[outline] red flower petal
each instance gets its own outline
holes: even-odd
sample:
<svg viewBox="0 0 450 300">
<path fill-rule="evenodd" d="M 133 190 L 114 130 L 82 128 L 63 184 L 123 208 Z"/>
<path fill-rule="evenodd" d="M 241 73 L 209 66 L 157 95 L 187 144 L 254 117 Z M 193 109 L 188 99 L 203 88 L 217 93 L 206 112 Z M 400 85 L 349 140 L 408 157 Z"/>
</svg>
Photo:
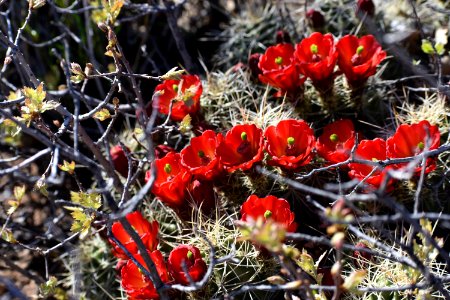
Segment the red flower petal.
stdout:
<svg viewBox="0 0 450 300">
<path fill-rule="evenodd" d="M 386 53 L 381 47 L 372 35 L 368 35 L 364 36 L 359 39 L 353 35 L 346 35 L 339 40 L 336 46 L 339 55 L 338 64 L 340 68 L 344 73 L 350 85 L 356 87 L 366 82 L 368 78 L 376 73 L 376 69 L 382 60 L 386 57 Z"/>
<path fill-rule="evenodd" d="M 216 136 L 215 132 L 211 130 L 206 130 L 201 136 L 192 138 L 190 144 L 181 151 L 181 163 L 191 174 L 196 176 L 201 179 L 207 180 L 211 180 L 218 176 L 222 170 L 219 159 L 216 155 L 216 149 L 223 138 L 221 134 Z"/>
<path fill-rule="evenodd" d="M 197 247 L 188 245 L 179 245 L 171 251 L 169 256 L 168 263 L 168 268 L 171 274 L 176 282 L 184 285 L 188 285 L 190 284 L 185 272 L 183 269 L 183 265 L 184 263 L 188 273 L 193 281 L 196 282 L 200 281 L 203 277 L 207 270 L 207 266 L 203 259 L 199 250 Z"/>
<path fill-rule="evenodd" d="M 237 125 L 228 131 L 224 139 L 217 148 L 216 154 L 220 159 L 220 161 L 229 172 L 232 172 L 238 169 L 244 171 L 250 169 L 254 163 L 261 161 L 263 158 L 263 137 L 262 130 L 253 124 L 251 125 Z M 245 139 L 242 138 L 245 133 Z"/>
<path fill-rule="evenodd" d="M 262 72 L 259 76 L 260 81 L 279 89 L 284 93 L 286 92 L 295 94 L 299 89 L 301 89 L 306 78 L 300 78 L 300 74 L 296 66 L 293 62 L 294 47 L 291 44 L 283 43 L 268 48 L 265 53 L 260 58 L 258 66 Z"/>
<path fill-rule="evenodd" d="M 121 270 L 122 286 L 127 293 L 130 299 L 142 299 L 144 300 L 159 299 L 159 296 L 150 278 L 147 278 L 133 262 L 132 260 L 128 260 L 125 266 Z M 158 249 L 152 252 L 148 252 L 155 265 L 161 280 L 166 283 L 169 282 L 169 275 L 162 254 Z M 146 268 L 146 265 L 141 255 L 136 255 L 135 257 L 138 262 Z"/>
<path fill-rule="evenodd" d="M 427 145 L 429 150 L 433 150 L 438 148 L 440 144 L 440 134 L 439 129 L 436 125 L 431 125 L 428 121 L 424 120 L 416 124 L 409 125 L 403 124 L 398 127 L 395 134 L 387 140 L 387 149 L 388 157 L 394 159 L 396 158 L 411 157 L 421 153 Z M 425 172 L 428 173 L 435 169 L 435 160 L 432 158 L 427 159 Z M 421 168 L 420 166 L 415 169 L 415 173 L 420 173 Z M 399 168 L 407 164 L 397 164 L 395 167 Z"/>
<path fill-rule="evenodd" d="M 155 93 L 158 92 L 158 96 L 156 96 L 156 100 L 153 105 L 156 108 L 163 114 L 168 115 L 172 100 L 174 100 L 171 115 L 171 119 L 175 121 L 180 121 L 188 114 L 192 116 L 196 114 L 200 108 L 200 98 L 203 90 L 200 78 L 196 75 L 182 75 L 180 80 L 166 80 L 155 88 Z"/>
<path fill-rule="evenodd" d="M 355 156 L 357 159 L 372 160 L 372 161 L 385 160 L 387 159 L 386 150 L 386 143 L 382 138 L 377 138 L 373 140 L 362 140 L 358 146 L 355 152 Z M 350 169 L 349 174 L 350 178 L 355 178 L 359 180 L 363 180 L 371 173 L 374 168 L 375 167 L 367 164 L 352 163 L 348 165 Z M 376 170 L 367 178 L 365 182 L 370 185 L 376 188 L 380 187 L 380 186 L 384 179 L 385 173 L 386 168 L 383 170 Z"/>
<path fill-rule="evenodd" d="M 333 77 L 333 71 L 337 61 L 338 55 L 334 43 L 334 37 L 330 34 L 323 35 L 319 32 L 314 32 L 311 36 L 302 40 L 296 47 L 295 54 L 295 58 L 298 64 L 299 64 L 300 72 L 311 79 L 316 84 L 326 81 L 329 82 Z M 314 48 L 318 52 L 314 53 Z"/>
<path fill-rule="evenodd" d="M 264 198 L 260 198 L 255 195 L 250 195 L 241 207 L 241 221 L 247 221 L 249 217 L 255 220 L 259 218 L 264 218 L 267 211 L 271 213 L 270 217 L 273 221 L 278 223 L 282 225 L 288 232 L 295 232 L 297 228 L 297 224 L 295 222 L 295 216 L 293 212 L 291 212 L 289 203 L 284 199 L 280 198 L 270 195 Z"/>
<path fill-rule="evenodd" d="M 136 211 L 128 214 L 126 218 L 130 224 L 135 230 L 138 234 L 149 251 L 156 250 L 158 243 L 158 233 L 159 227 L 157 221 L 150 222 L 144 218 L 140 212 Z M 130 253 L 135 254 L 138 252 L 137 246 L 134 241 L 129 234 L 125 230 L 120 222 L 114 222 L 112 226 L 112 233 L 118 241 L 119 241 L 123 244 Z M 128 257 L 118 245 L 111 240 L 110 241 L 113 246 L 113 252 L 116 257 L 124 259 L 128 259 Z"/>
<path fill-rule="evenodd" d="M 272 156 L 268 163 L 271 165 L 279 166 L 286 169 L 295 169 L 301 166 L 308 164 L 314 156 L 313 150 L 315 141 L 313 130 L 309 127 L 307 123 L 302 120 L 289 119 L 281 121 L 275 126 L 269 126 L 266 130 L 264 134 L 266 138 L 266 150 Z"/>
<path fill-rule="evenodd" d="M 187 186 L 190 180 L 190 175 L 182 165 L 180 155 L 179 153 L 169 152 L 163 159 L 156 159 L 152 165 L 156 167 L 156 179 L 152 188 L 152 193 L 165 203 L 173 208 L 182 207 L 187 190 Z M 146 182 L 151 178 L 151 171 L 147 171 L 146 176 Z"/>
<path fill-rule="evenodd" d="M 343 119 L 332 123 L 324 127 L 322 135 L 318 139 L 316 143 L 316 147 L 318 154 L 324 158 L 328 161 L 332 163 L 337 163 L 342 162 L 348 159 L 355 142 L 355 133 L 353 124 L 351 120 Z"/>
</svg>

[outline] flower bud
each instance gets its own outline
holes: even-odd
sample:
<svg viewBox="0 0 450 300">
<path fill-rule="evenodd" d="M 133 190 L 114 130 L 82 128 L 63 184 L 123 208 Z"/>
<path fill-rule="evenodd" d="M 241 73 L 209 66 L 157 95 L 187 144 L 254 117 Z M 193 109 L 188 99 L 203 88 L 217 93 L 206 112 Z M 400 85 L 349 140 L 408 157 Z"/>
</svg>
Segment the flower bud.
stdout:
<svg viewBox="0 0 450 300">
<path fill-rule="evenodd" d="M 257 78 L 259 74 L 262 74 L 262 72 L 259 68 L 258 65 L 260 58 L 262 54 L 258 53 L 255 53 L 251 55 L 248 60 L 248 66 L 251 72 L 252 77 Z"/>
<path fill-rule="evenodd" d="M 314 9 L 309 9 L 306 15 L 309 24 L 312 28 L 317 29 L 324 27 L 325 23 L 325 19 L 322 13 L 321 12 Z"/>
<path fill-rule="evenodd" d="M 373 17 L 375 13 L 375 6 L 372 0 L 358 0 L 357 3 L 356 13 L 359 14 L 366 14 L 371 17 Z"/>
<path fill-rule="evenodd" d="M 291 43 L 291 38 L 289 34 L 286 30 L 283 29 L 276 32 L 276 44 L 285 43 Z"/>
</svg>

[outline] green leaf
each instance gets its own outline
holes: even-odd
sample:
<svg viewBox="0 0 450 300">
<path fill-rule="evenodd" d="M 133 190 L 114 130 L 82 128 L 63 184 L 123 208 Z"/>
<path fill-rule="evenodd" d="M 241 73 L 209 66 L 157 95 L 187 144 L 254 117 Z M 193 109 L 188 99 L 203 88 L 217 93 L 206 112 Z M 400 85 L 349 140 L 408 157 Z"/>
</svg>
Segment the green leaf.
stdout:
<svg viewBox="0 0 450 300">
<path fill-rule="evenodd" d="M 430 41 L 429 41 L 423 38 L 421 48 L 423 52 L 430 55 L 435 53 L 434 49 Z"/>
<path fill-rule="evenodd" d="M 3 228 L 1 232 L 1 238 L 7 242 L 10 243 L 14 244 L 18 242 L 17 241 L 14 237 L 11 230 L 7 228 Z"/>
<path fill-rule="evenodd" d="M 51 296 L 54 292 L 56 288 L 57 282 L 57 278 L 53 276 L 50 276 L 48 281 L 47 281 L 39 286 L 39 288 L 41 296 L 46 297 Z"/>
<path fill-rule="evenodd" d="M 36 183 L 34 187 L 34 190 L 36 190 L 43 194 L 43 195 L 47 197 L 48 196 L 47 185 L 45 181 L 45 175 L 42 175 L 41 177 Z"/>
<path fill-rule="evenodd" d="M 101 198 L 100 194 L 94 193 L 77 192 L 71 191 L 71 198 L 72 202 L 79 204 L 87 208 L 95 209 L 95 210 L 99 208 L 101 205 Z"/>
<path fill-rule="evenodd" d="M 63 161 L 63 165 L 58 165 L 58 166 L 62 171 L 67 172 L 72 175 L 73 174 L 74 174 L 75 167 L 75 163 L 76 162 L 72 161 L 70 163 L 65 160 Z"/>
<path fill-rule="evenodd" d="M 107 119 L 111 118 L 111 115 L 108 109 L 104 108 L 94 114 L 94 118 L 99 119 L 97 120 L 103 121 Z"/>
<path fill-rule="evenodd" d="M 438 55 L 443 55 L 445 52 L 445 45 L 441 43 L 436 43 L 435 46 L 436 51 Z"/>
<path fill-rule="evenodd" d="M 192 118 L 191 117 L 188 113 L 182 120 L 179 127 L 180 132 L 183 134 L 187 133 L 192 128 L 191 123 Z"/>
<path fill-rule="evenodd" d="M 23 186 L 18 186 L 14 187 L 14 196 L 16 200 L 20 202 L 22 199 L 25 193 L 26 188 L 24 184 Z"/>
<path fill-rule="evenodd" d="M 43 83 L 42 83 L 35 89 L 34 89 L 30 87 L 24 87 L 23 92 L 23 93 L 25 97 L 34 101 L 37 103 L 42 103 L 43 101 L 46 97 L 46 93 L 43 89 Z"/>
<path fill-rule="evenodd" d="M 91 226 L 92 221 L 93 221 L 95 216 L 84 213 L 82 209 L 74 208 L 71 214 L 71 215 L 74 219 L 74 221 L 70 229 L 73 233 L 79 232 L 80 234 L 80 238 L 83 239 L 89 232 L 89 230 Z"/>
<path fill-rule="evenodd" d="M 301 253 L 299 258 L 296 262 L 299 267 L 304 271 L 314 278 L 316 279 L 317 275 L 317 269 L 314 262 L 313 258 L 308 254 L 306 250 L 303 249 L 302 253 Z"/>
</svg>

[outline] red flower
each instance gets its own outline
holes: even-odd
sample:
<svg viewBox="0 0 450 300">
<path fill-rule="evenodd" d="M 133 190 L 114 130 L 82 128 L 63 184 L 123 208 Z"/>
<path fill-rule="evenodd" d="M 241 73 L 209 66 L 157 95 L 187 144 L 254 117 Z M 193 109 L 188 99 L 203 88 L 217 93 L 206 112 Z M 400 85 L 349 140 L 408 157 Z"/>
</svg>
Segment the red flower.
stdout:
<svg viewBox="0 0 450 300">
<path fill-rule="evenodd" d="M 110 149 L 110 153 L 113 164 L 116 171 L 124 177 L 127 177 L 128 173 L 128 161 L 124 151 L 122 149 L 120 145 L 116 145 Z M 129 151 L 128 147 L 127 150 Z"/>
<path fill-rule="evenodd" d="M 151 251 L 156 250 L 158 243 L 158 225 L 157 221 L 150 222 L 145 219 L 140 212 L 136 211 L 137 212 L 129 213 L 126 217 L 127 220 L 137 233 L 141 239 L 148 250 Z M 117 240 L 123 244 L 128 251 L 132 254 L 138 253 L 138 249 L 135 242 L 123 227 L 120 222 L 114 222 L 112 226 L 112 233 Z M 122 249 L 114 242 L 110 238 L 110 242 L 113 246 L 113 253 L 116 257 L 124 259 L 128 259 L 128 257 Z"/>
<path fill-rule="evenodd" d="M 156 159 L 152 166 L 156 166 L 156 179 L 151 191 L 157 197 L 168 205 L 174 208 L 182 206 L 186 193 L 186 189 L 190 179 L 190 175 L 187 171 L 181 164 L 180 153 L 170 152 L 162 159 Z M 151 177 L 151 171 L 147 171 L 145 180 L 148 181 Z"/>
<path fill-rule="evenodd" d="M 134 263 L 132 260 L 128 260 L 125 266 L 121 270 L 121 280 L 122 286 L 130 299 L 135 299 L 156 300 L 160 298 L 150 278 L 146 277 Z M 162 281 L 166 283 L 170 281 L 169 276 L 162 254 L 158 249 L 152 252 L 148 252 L 153 262 L 155 263 L 157 271 Z M 141 255 L 136 255 L 135 257 L 138 262 L 147 269 L 147 267 Z"/>
<path fill-rule="evenodd" d="M 254 163 L 261 161 L 263 158 L 263 137 L 262 130 L 257 127 L 254 124 L 250 125 L 247 124 L 243 125 L 237 125 L 230 129 L 227 133 L 224 140 L 219 145 L 217 148 L 216 153 L 224 167 L 230 172 L 232 172 L 238 169 L 244 171 L 250 169 Z"/>
<path fill-rule="evenodd" d="M 351 150 L 355 143 L 355 134 L 354 127 L 352 121 L 347 119 L 343 119 L 330 124 L 324 127 L 322 135 L 317 139 L 316 146 L 317 151 L 319 155 L 325 159 L 333 164 L 345 161 L 349 158 Z"/>
<path fill-rule="evenodd" d="M 180 80 L 166 80 L 155 88 L 155 93 L 159 91 L 160 95 L 156 97 L 157 101 L 154 103 L 154 107 L 157 107 L 160 113 L 168 115 L 171 102 L 174 99 L 171 115 L 171 119 L 174 121 L 180 121 L 188 114 L 192 116 L 198 112 L 200 108 L 200 98 L 203 90 L 200 78 L 196 75 L 182 75 Z"/>
<path fill-rule="evenodd" d="M 300 78 L 300 74 L 296 66 L 293 62 L 294 48 L 291 44 L 283 43 L 267 48 L 265 54 L 260 57 L 258 67 L 263 72 L 259 76 L 260 81 L 270 85 L 281 90 L 281 93 L 286 93 L 296 94 L 301 89 L 306 78 Z"/>
<path fill-rule="evenodd" d="M 437 149 L 440 144 L 440 134 L 439 129 L 436 125 L 431 125 L 428 121 L 424 120 L 416 124 L 409 125 L 403 124 L 398 127 L 395 134 L 387 140 L 387 149 L 388 157 L 394 159 L 396 158 L 411 157 L 418 155 L 426 148 L 430 150 Z M 434 158 L 428 158 L 426 164 L 426 168 L 425 172 L 428 173 L 435 169 L 436 164 Z M 420 166 L 415 169 L 416 174 L 422 170 Z M 397 164 L 395 167 L 401 167 L 407 164 Z"/>
<path fill-rule="evenodd" d="M 241 220 L 246 221 L 250 218 L 256 220 L 260 217 L 262 217 L 266 220 L 270 218 L 273 221 L 281 225 L 289 232 L 295 232 L 297 228 L 297 225 L 294 221 L 295 217 L 294 213 L 290 210 L 290 206 L 288 202 L 284 199 L 280 198 L 270 195 L 264 198 L 260 198 L 255 195 L 250 195 L 241 207 Z"/>
<path fill-rule="evenodd" d="M 376 73 L 376 69 L 382 60 L 386 57 L 386 53 L 381 47 L 372 35 L 367 35 L 358 39 L 355 35 L 346 35 L 339 40 L 337 44 L 337 49 L 339 56 L 338 64 L 340 68 L 344 73 L 349 83 L 353 87 L 357 87 L 364 84 L 368 78 Z"/>
<path fill-rule="evenodd" d="M 330 84 L 334 81 L 333 73 L 338 57 L 334 43 L 334 37 L 330 34 L 323 35 L 319 32 L 315 32 L 309 37 L 304 39 L 296 46 L 295 53 L 295 58 L 298 64 L 299 64 L 300 72 L 311 79 L 316 87 L 320 86 L 323 89 L 328 88 Z"/>
<path fill-rule="evenodd" d="M 275 126 L 269 126 L 266 130 L 264 134 L 266 138 L 266 150 L 271 155 L 271 159 L 267 162 L 271 165 L 278 166 L 287 169 L 295 169 L 301 166 L 308 164 L 314 156 L 313 151 L 315 140 L 313 131 L 304 120 L 298 120 L 290 119 L 281 121 Z"/>
<path fill-rule="evenodd" d="M 211 130 L 206 130 L 201 136 L 192 138 L 190 144 L 181 151 L 181 164 L 188 169 L 190 173 L 198 178 L 206 180 L 210 180 L 216 177 L 221 172 L 221 168 L 219 159 L 216 155 L 216 148 L 223 139 L 221 134 L 217 135 Z"/>
<path fill-rule="evenodd" d="M 187 271 L 193 282 L 197 282 L 201 280 L 205 274 L 207 270 L 207 266 L 201 255 L 200 251 L 197 247 L 188 245 L 179 245 L 171 251 L 169 256 L 168 263 L 168 268 L 175 281 L 176 282 L 185 285 L 189 285 L 190 283 L 183 268 L 183 263 Z"/>
<path fill-rule="evenodd" d="M 379 161 L 383 161 L 387 159 L 386 150 L 386 141 L 380 138 L 377 138 L 373 140 L 362 140 L 358 146 L 355 152 L 355 158 L 359 159 L 372 161 L 374 162 Z M 350 169 L 349 174 L 350 178 L 355 178 L 361 181 L 366 178 L 370 173 L 371 175 L 364 182 L 376 188 L 380 187 L 385 175 L 385 170 L 378 169 L 371 174 L 375 167 L 367 164 L 352 163 L 348 165 Z"/>
</svg>

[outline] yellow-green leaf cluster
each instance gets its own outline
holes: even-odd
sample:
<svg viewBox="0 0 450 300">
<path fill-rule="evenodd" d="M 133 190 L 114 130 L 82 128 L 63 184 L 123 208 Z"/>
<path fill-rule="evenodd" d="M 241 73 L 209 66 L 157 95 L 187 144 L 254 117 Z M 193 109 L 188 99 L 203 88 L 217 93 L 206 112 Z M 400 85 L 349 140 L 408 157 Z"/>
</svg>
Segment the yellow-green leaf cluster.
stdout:
<svg viewBox="0 0 450 300">
<path fill-rule="evenodd" d="M 101 198 L 100 194 L 96 193 L 77 192 L 71 191 L 71 201 L 75 203 L 79 204 L 87 208 L 94 209 L 98 209 L 101 205 Z"/>
<path fill-rule="evenodd" d="M 25 97 L 25 105 L 21 107 L 21 113 L 22 113 L 21 117 L 27 124 L 28 127 L 32 121 L 39 117 L 40 114 L 48 110 L 56 108 L 59 104 L 53 101 L 45 101 L 46 93 L 43 89 L 43 85 L 42 83 L 35 89 L 29 87 L 25 87 L 22 91 Z"/>
<path fill-rule="evenodd" d="M 89 232 L 89 230 L 91 226 L 91 224 L 94 219 L 94 214 L 90 214 L 86 213 L 80 208 L 70 208 L 72 211 L 71 216 L 73 217 L 74 221 L 71 226 L 70 230 L 75 233 L 78 232 L 80 233 L 80 237 L 81 239 L 85 237 Z"/>
<path fill-rule="evenodd" d="M 124 4 L 124 0 L 101 0 L 101 5 L 103 9 L 94 10 L 92 14 L 92 20 L 96 23 L 108 23 L 113 26 Z M 99 1 L 95 0 L 91 0 L 91 6 L 98 6 Z"/>
<path fill-rule="evenodd" d="M 191 125 L 191 121 L 192 119 L 190 115 L 188 113 L 182 120 L 179 127 L 180 132 L 184 134 L 190 131 L 192 127 Z"/>
<path fill-rule="evenodd" d="M 259 246 L 264 247 L 270 251 L 278 253 L 282 251 L 286 232 L 285 228 L 278 223 L 268 220 L 265 223 L 263 218 L 258 218 L 257 220 L 253 220 L 249 219 L 245 222 L 241 221 L 235 221 L 241 232 L 241 236 L 240 240 L 250 241 Z"/>
<path fill-rule="evenodd" d="M 72 161 L 70 163 L 65 160 L 64 160 L 62 165 L 58 165 L 58 166 L 62 171 L 67 172 L 72 175 L 73 174 L 74 174 L 75 167 L 75 163 L 76 162 Z"/>
<path fill-rule="evenodd" d="M 70 70 L 73 75 L 70 78 L 71 81 L 75 83 L 79 83 L 81 82 L 87 77 L 84 71 L 82 70 L 80 65 L 76 63 L 71 63 L 70 66 Z"/>
<path fill-rule="evenodd" d="M 7 228 L 3 228 L 1 231 L 1 239 L 9 243 L 15 244 L 17 241 L 13 235 L 11 230 Z"/>
<path fill-rule="evenodd" d="M 94 118 L 99 119 L 97 120 L 103 121 L 107 119 L 111 118 L 111 115 L 108 109 L 104 108 L 94 114 Z"/>
<path fill-rule="evenodd" d="M 8 203 L 10 206 L 7 212 L 8 215 L 11 215 L 16 211 L 20 204 L 22 200 L 25 193 L 26 188 L 25 185 L 23 186 L 16 186 L 14 189 L 14 195 L 15 199 L 9 200 Z"/>
<path fill-rule="evenodd" d="M 39 287 L 39 289 L 41 296 L 46 297 L 51 296 L 54 292 L 56 288 L 57 284 L 57 278 L 53 276 L 50 276 L 48 280 L 44 283 L 42 283 Z"/>
<path fill-rule="evenodd" d="M 34 188 L 34 190 L 38 191 L 43 194 L 43 195 L 47 197 L 48 196 L 47 185 L 45 181 L 45 175 L 42 175 L 39 180 L 35 183 Z"/>
<path fill-rule="evenodd" d="M 11 120 L 10 119 L 6 119 L 2 121 L 0 121 L 0 135 L 4 142 L 12 146 L 16 146 L 20 145 L 21 137 L 21 133 L 20 135 L 21 130 L 20 126 L 19 126 Z"/>
</svg>

